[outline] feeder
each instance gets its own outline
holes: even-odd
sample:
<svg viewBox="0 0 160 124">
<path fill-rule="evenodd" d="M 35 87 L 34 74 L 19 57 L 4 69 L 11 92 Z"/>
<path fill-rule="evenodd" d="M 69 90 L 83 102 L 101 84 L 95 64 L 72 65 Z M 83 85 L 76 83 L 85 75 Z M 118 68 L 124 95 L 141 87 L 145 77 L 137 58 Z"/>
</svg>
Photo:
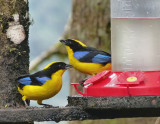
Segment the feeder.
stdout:
<svg viewBox="0 0 160 124">
<path fill-rule="evenodd" d="M 112 71 L 104 71 L 90 78 L 84 82 L 83 92 L 79 91 L 77 87 L 78 83 L 72 83 L 79 94 L 86 96 L 94 96 L 98 97 L 105 96 L 147 96 L 160 95 L 160 1 L 158 0 L 111 0 L 111 41 L 112 47 L 111 45 L 112 55 Z"/>
</svg>

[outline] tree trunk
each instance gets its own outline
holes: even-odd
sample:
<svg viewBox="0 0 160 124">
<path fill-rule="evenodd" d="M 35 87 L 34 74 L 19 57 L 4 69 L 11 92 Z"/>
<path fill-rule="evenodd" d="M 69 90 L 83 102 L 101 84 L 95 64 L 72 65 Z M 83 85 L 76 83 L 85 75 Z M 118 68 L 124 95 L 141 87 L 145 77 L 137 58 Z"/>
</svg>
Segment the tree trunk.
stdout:
<svg viewBox="0 0 160 124">
<path fill-rule="evenodd" d="M 0 80 L 0 108 L 7 107 L 18 107 L 23 106 L 23 103 L 21 99 L 21 95 L 18 93 L 17 86 L 17 82 L 14 80 L 19 76 L 28 73 L 29 63 L 29 56 L 28 35 L 29 28 L 28 5 L 28 1 L 26 0 L 0 0 Z"/>
<path fill-rule="evenodd" d="M 72 17 L 71 16 L 70 28 L 65 37 L 67 38 L 80 40 L 81 41 L 87 45 L 90 46 L 94 47 L 98 49 L 103 50 L 110 53 L 111 49 L 110 30 L 110 1 L 108 0 L 83 0 L 85 1 L 77 0 L 73 0 Z M 142 123 L 143 124 L 148 124 L 148 122 L 154 122 L 155 118 L 136 118 L 132 119 L 118 119 L 108 120 L 110 119 L 104 120 L 96 120 L 82 121 L 78 121 L 68 122 L 71 124 L 98 124 L 96 123 L 102 124 L 106 124 L 107 122 L 110 124 L 114 123 L 115 124 L 133 124 L 137 121 Z M 73 69 L 70 72 L 70 76 L 71 82 L 77 82 L 85 78 L 87 76 Z M 77 94 L 77 93 L 73 87 L 72 85 L 70 89 L 70 94 L 73 95 Z"/>
<path fill-rule="evenodd" d="M 73 0 L 72 17 L 71 19 L 70 30 L 66 37 L 79 40 L 86 44 L 86 45 L 94 47 L 96 46 L 96 48 L 110 52 L 110 15 L 109 0 L 84 0 L 86 1 Z M 75 70 L 73 70 L 70 72 L 70 76 L 71 82 L 76 82 L 81 80 L 85 78 L 87 76 Z M 70 89 L 70 93 L 72 94 L 76 94 L 75 90 L 72 86 Z"/>
</svg>

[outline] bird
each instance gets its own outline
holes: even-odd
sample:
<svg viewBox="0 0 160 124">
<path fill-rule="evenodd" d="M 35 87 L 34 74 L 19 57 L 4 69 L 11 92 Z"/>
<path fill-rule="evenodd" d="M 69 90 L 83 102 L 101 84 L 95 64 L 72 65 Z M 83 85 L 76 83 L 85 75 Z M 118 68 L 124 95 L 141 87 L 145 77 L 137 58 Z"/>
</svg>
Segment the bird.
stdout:
<svg viewBox="0 0 160 124">
<path fill-rule="evenodd" d="M 61 90 L 62 84 L 62 76 L 64 72 L 68 69 L 72 67 L 72 66 L 63 62 L 53 62 L 49 64 L 44 68 L 44 69 L 33 74 L 29 74 L 22 76 L 18 77 L 16 80 L 18 83 L 18 90 L 19 92 L 22 96 L 22 100 L 23 100 L 26 107 L 30 107 L 29 106 L 26 101 L 27 100 L 37 100 L 37 102 L 39 105 L 43 105 L 45 107 L 53 106 L 51 105 L 42 103 L 43 100 L 48 99 L 54 96 Z"/>
<path fill-rule="evenodd" d="M 77 70 L 83 73 L 91 75 L 94 75 L 105 70 L 111 70 L 111 54 L 107 53 L 107 52 L 96 49 L 97 48 L 87 47 L 85 44 L 78 40 L 72 39 L 68 39 L 66 40 L 60 40 L 60 42 L 64 44 L 66 47 L 68 54 L 69 61 L 72 66 Z"/>
</svg>

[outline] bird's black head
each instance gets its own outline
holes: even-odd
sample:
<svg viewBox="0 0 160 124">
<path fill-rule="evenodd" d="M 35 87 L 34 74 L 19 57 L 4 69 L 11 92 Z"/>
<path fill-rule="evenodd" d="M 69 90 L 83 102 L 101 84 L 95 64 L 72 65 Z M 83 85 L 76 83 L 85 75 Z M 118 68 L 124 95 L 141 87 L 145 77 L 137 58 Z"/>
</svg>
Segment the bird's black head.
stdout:
<svg viewBox="0 0 160 124">
<path fill-rule="evenodd" d="M 57 72 L 58 72 L 58 75 L 62 75 L 65 71 L 67 69 L 72 68 L 72 66 L 68 64 L 66 64 L 63 62 L 53 62 L 49 64 L 42 70 L 33 74 L 33 75 L 38 77 L 45 76 L 51 77 L 51 75 Z"/>
<path fill-rule="evenodd" d="M 49 72 L 50 73 L 54 73 L 60 70 L 65 70 L 71 68 L 72 66 L 68 64 L 66 64 L 63 62 L 53 62 L 51 63 L 44 68 L 43 70 Z"/>
<path fill-rule="evenodd" d="M 66 40 L 60 40 L 60 42 L 71 48 L 74 52 L 78 50 L 80 50 L 84 47 L 86 47 L 86 45 L 81 42 L 77 40 L 72 39 L 68 39 Z"/>
</svg>

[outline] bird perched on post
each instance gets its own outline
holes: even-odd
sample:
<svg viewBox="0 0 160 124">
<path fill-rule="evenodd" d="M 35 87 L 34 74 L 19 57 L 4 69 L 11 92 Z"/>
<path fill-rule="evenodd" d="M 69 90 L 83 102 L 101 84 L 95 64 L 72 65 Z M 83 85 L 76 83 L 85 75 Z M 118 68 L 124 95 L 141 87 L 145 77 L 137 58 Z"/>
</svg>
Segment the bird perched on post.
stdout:
<svg viewBox="0 0 160 124">
<path fill-rule="evenodd" d="M 60 40 L 61 43 L 65 44 L 66 48 L 68 52 L 69 61 L 70 63 L 73 67 L 81 72 L 86 74 L 95 75 L 95 74 L 105 70 L 111 70 L 111 54 L 107 53 L 108 52 L 101 51 L 91 47 L 87 47 L 86 45 L 81 42 L 77 40 L 72 39 L 68 39 L 66 40 Z"/>
<path fill-rule="evenodd" d="M 70 68 L 73 66 L 63 63 L 65 62 L 52 62 L 44 68 L 44 69 L 33 74 L 24 75 L 24 76 L 18 78 L 17 81 L 19 83 L 18 87 L 18 91 L 22 94 L 22 99 L 24 102 L 26 107 L 28 107 L 27 103 L 26 102 L 27 98 L 29 100 L 37 100 L 37 102 L 39 105 L 43 105 L 46 107 L 51 105 L 41 103 L 43 100 L 48 99 L 52 97 L 58 93 L 61 89 L 62 85 L 62 76 L 66 69 Z"/>
</svg>

